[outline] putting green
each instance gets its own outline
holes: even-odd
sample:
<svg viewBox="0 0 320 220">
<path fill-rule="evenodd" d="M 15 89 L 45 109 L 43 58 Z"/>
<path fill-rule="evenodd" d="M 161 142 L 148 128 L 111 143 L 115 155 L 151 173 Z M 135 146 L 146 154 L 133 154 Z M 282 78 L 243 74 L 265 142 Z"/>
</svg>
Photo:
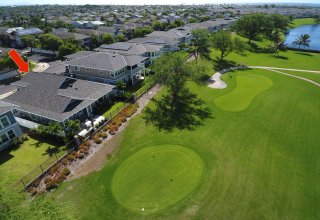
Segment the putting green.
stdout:
<svg viewBox="0 0 320 220">
<path fill-rule="evenodd" d="M 237 75 L 236 82 L 237 83 L 236 88 L 229 93 L 225 95 L 221 96 L 215 100 L 215 105 L 223 110 L 235 112 L 241 111 L 246 109 L 250 104 L 255 97 L 264 91 L 268 89 L 273 85 L 273 81 L 267 77 L 255 74 L 244 73 L 240 75 Z"/>
<path fill-rule="evenodd" d="M 201 178 L 203 169 L 203 163 L 201 157 L 189 148 L 176 145 L 159 145 L 145 148 L 132 155 L 121 164 L 113 176 L 111 188 L 114 196 L 119 203 L 126 208 L 134 212 L 143 213 L 152 213 L 175 204 L 191 193 L 198 184 Z"/>
</svg>

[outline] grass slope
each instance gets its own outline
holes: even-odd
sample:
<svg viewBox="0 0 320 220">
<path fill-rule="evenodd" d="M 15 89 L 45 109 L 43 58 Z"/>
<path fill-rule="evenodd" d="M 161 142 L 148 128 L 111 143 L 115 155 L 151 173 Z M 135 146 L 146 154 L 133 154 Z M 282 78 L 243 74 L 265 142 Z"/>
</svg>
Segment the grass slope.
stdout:
<svg viewBox="0 0 320 220">
<path fill-rule="evenodd" d="M 220 97 L 215 100 L 215 105 L 224 110 L 229 111 L 241 111 L 247 108 L 255 97 L 272 86 L 273 81 L 266 77 L 254 74 L 246 74 L 244 75 L 238 75 L 236 78 L 237 85 L 235 89 L 231 92 L 225 95 Z M 228 75 L 232 78 L 232 73 Z"/>
<path fill-rule="evenodd" d="M 141 116 L 132 120 L 123 134 L 123 140 L 116 153 L 102 170 L 77 180 L 65 183 L 57 190 L 56 195 L 63 201 L 68 201 L 75 204 L 79 218 L 84 219 L 139 219 L 143 217 L 139 214 L 131 212 L 121 206 L 114 197 L 111 188 L 113 176 L 119 167 L 133 154 L 150 146 L 166 144 L 186 146 L 196 152 L 203 159 L 204 167 L 201 184 L 192 193 L 173 206 L 147 216 L 148 219 L 319 219 L 320 215 L 320 147 L 320 111 L 320 89 L 299 80 L 275 73 L 262 70 L 248 70 L 233 73 L 233 78 L 225 78 L 229 86 L 226 90 L 215 90 L 190 84 L 190 88 L 206 101 L 207 105 L 213 112 L 214 118 L 205 120 L 204 125 L 193 131 L 175 131 L 171 133 L 160 132 L 154 128 L 145 126 L 144 121 Z M 246 109 L 240 112 L 232 112 L 221 110 L 215 106 L 215 100 L 233 91 L 236 87 L 236 76 L 246 74 L 263 76 L 269 78 L 274 82 L 273 86 L 256 97 Z"/>
<path fill-rule="evenodd" d="M 142 149 L 125 160 L 117 170 L 112 181 L 112 190 L 115 197 L 119 203 L 133 212 L 137 212 L 142 214 L 155 212 L 174 204 L 192 192 L 201 179 L 203 164 L 201 158 L 188 148 L 176 145 L 160 145 Z"/>
</svg>

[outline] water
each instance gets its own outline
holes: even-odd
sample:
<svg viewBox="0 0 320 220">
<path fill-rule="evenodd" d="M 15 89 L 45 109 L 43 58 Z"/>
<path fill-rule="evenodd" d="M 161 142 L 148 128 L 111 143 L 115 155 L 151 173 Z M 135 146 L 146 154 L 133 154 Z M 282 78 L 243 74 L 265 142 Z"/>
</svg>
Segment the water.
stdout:
<svg viewBox="0 0 320 220">
<path fill-rule="evenodd" d="M 285 44 L 286 42 L 287 47 L 291 48 L 295 48 L 292 46 L 292 42 L 298 38 L 301 34 L 306 34 L 310 35 L 310 41 L 311 39 L 310 46 L 308 47 L 302 47 L 301 45 L 301 49 L 310 50 L 320 51 L 320 25 L 304 25 L 297 28 L 290 30 L 290 31 L 286 37 Z"/>
</svg>

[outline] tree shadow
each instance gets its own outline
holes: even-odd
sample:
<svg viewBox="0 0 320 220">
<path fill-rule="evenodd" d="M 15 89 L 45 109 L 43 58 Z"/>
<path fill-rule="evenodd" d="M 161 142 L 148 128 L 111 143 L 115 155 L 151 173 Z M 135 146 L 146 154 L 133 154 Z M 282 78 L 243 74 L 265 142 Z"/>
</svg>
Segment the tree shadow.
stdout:
<svg viewBox="0 0 320 220">
<path fill-rule="evenodd" d="M 278 56 L 275 56 L 275 58 L 284 60 L 288 60 L 288 57 L 280 55 L 276 55 Z"/>
<path fill-rule="evenodd" d="M 261 47 L 253 42 L 252 41 L 249 45 L 248 50 L 253 53 L 269 53 L 271 52 L 270 48 L 265 48 Z"/>
<path fill-rule="evenodd" d="M 311 56 L 309 57 L 315 56 L 313 54 L 302 52 L 298 51 L 298 52 L 295 53 L 297 54 L 307 56 Z"/>
<path fill-rule="evenodd" d="M 227 60 L 222 60 L 222 61 L 218 59 L 213 63 L 213 65 L 215 70 L 218 71 L 228 68 L 237 66 L 237 63 L 233 61 Z"/>
<path fill-rule="evenodd" d="M 2 151 L 1 150 L 0 157 L 0 165 L 1 165 L 5 163 L 14 157 L 11 153 L 11 149 L 7 149 Z"/>
<path fill-rule="evenodd" d="M 192 93 L 187 89 L 183 89 L 183 90 L 175 100 L 174 102 L 170 94 L 165 95 L 161 98 L 157 100 L 151 99 L 155 106 L 154 108 L 147 107 L 144 114 L 143 118 L 145 119 L 146 125 L 152 125 L 161 131 L 171 132 L 175 129 L 182 130 L 193 130 L 197 127 L 203 125 L 203 121 L 207 118 L 212 118 L 211 113 L 209 108 L 204 106 L 205 102 L 199 98 L 196 94 Z"/>
</svg>

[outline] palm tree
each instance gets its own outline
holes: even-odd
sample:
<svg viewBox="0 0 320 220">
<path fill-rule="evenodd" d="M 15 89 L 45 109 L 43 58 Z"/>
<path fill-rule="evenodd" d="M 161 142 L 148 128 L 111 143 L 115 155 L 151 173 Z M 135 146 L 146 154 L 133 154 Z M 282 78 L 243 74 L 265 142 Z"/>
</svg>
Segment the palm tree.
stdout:
<svg viewBox="0 0 320 220">
<path fill-rule="evenodd" d="M 305 47 L 309 47 L 310 41 L 311 43 L 310 36 L 307 34 L 301 34 L 299 38 L 298 37 L 295 41 L 294 40 L 292 44 L 295 48 L 297 45 L 300 50 L 301 46 Z"/>
</svg>

